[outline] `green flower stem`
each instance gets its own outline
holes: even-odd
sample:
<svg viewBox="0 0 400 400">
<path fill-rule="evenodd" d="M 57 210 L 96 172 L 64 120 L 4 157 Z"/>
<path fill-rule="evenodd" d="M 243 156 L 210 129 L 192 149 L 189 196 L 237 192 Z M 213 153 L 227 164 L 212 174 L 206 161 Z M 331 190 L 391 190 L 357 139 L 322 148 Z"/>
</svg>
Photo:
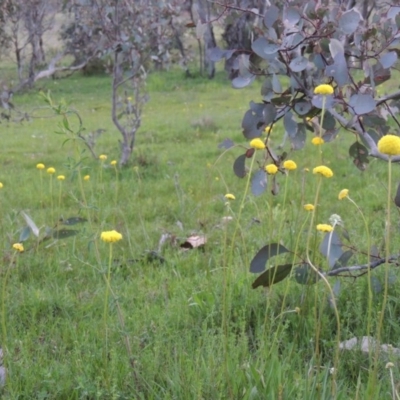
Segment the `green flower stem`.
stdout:
<svg viewBox="0 0 400 400">
<path fill-rule="evenodd" d="M 53 223 L 54 221 L 54 212 L 53 195 L 53 174 L 51 174 L 50 177 L 50 191 L 51 209 L 51 216 Z"/>
<path fill-rule="evenodd" d="M 59 199 L 58 203 L 59 213 L 61 209 L 61 205 L 62 189 L 62 182 L 60 179 L 59 184 Z"/>
<path fill-rule="evenodd" d="M 380 342 L 382 334 L 382 330 L 384 321 L 384 317 L 387 304 L 388 290 L 389 259 L 390 257 L 390 236 L 391 222 L 390 218 L 391 212 L 391 191 L 392 169 L 392 159 L 389 155 L 388 166 L 388 184 L 387 207 L 386 227 L 385 244 L 385 280 L 383 297 L 381 311 L 380 311 L 378 328 L 377 335 L 377 339 L 378 345 L 376 346 L 375 357 L 375 370 L 373 375 L 374 381 L 377 376 L 378 362 L 380 350 Z"/>
<path fill-rule="evenodd" d="M 106 282 L 106 288 L 104 304 L 104 310 L 103 314 L 104 328 L 105 344 L 103 352 L 103 360 L 104 364 L 103 367 L 107 378 L 108 376 L 108 328 L 107 324 L 108 320 L 108 307 L 110 288 L 111 275 L 112 255 L 113 244 L 111 242 L 109 245 L 109 259 L 107 275 L 105 278 Z"/>
<path fill-rule="evenodd" d="M 306 255 L 306 259 L 310 266 L 319 277 L 323 281 L 327 288 L 330 294 L 335 315 L 337 326 L 337 342 L 335 354 L 334 365 L 332 376 L 332 395 L 334 399 L 336 390 L 336 382 L 337 368 L 339 360 L 340 342 L 341 331 L 340 326 L 340 319 L 337 307 L 336 300 L 333 290 L 330 284 L 325 275 L 321 273 L 318 269 L 312 262 L 310 258 L 309 252 L 310 248 L 310 240 L 312 231 L 314 224 L 315 214 L 317 210 L 317 207 L 322 180 L 322 176 L 318 176 L 318 180 L 316 193 L 314 201 L 314 211 L 313 209 L 310 222 L 309 229 L 307 236 Z M 316 354 L 318 359 L 319 351 L 319 347 L 318 340 L 316 340 Z"/>
<path fill-rule="evenodd" d="M 40 175 L 40 197 L 41 195 L 40 200 L 42 208 L 44 206 L 43 197 L 43 175 L 42 170 L 39 171 Z"/>
</svg>

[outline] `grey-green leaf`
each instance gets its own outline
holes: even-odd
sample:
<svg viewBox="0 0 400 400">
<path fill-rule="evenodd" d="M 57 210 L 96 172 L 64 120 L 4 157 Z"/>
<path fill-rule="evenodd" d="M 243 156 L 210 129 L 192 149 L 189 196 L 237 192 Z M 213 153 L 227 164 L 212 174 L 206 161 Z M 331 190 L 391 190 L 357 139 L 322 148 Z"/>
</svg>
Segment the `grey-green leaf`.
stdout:
<svg viewBox="0 0 400 400">
<path fill-rule="evenodd" d="M 264 193 L 267 187 L 267 175 L 265 171 L 260 169 L 254 173 L 251 183 L 251 190 L 253 195 L 255 196 L 259 196 Z"/>
<path fill-rule="evenodd" d="M 291 61 L 289 65 L 290 69 L 294 72 L 300 72 L 306 69 L 308 64 L 308 60 L 303 56 L 298 56 Z"/>
<path fill-rule="evenodd" d="M 328 257 L 329 266 L 332 268 L 343 253 L 341 240 L 335 231 L 325 233 L 325 236 L 320 246 L 320 252 L 326 257 Z"/>
<path fill-rule="evenodd" d="M 57 230 L 52 232 L 52 237 L 56 239 L 63 239 L 69 237 L 74 236 L 80 232 L 76 230 L 62 229 Z"/>
<path fill-rule="evenodd" d="M 28 215 L 23 211 L 21 212 L 27 224 L 31 230 L 33 234 L 37 237 L 39 236 L 39 229 L 29 215 Z"/>
<path fill-rule="evenodd" d="M 78 217 L 71 217 L 61 221 L 63 225 L 75 225 L 81 223 L 87 222 L 87 220 L 86 218 Z"/>
<path fill-rule="evenodd" d="M 289 252 L 289 250 L 282 245 L 278 243 L 270 243 L 261 248 L 257 253 L 251 262 L 250 267 L 250 272 L 255 273 L 259 273 L 265 270 L 266 264 L 269 259 L 277 255 Z"/>
<path fill-rule="evenodd" d="M 361 14 L 354 8 L 350 10 L 343 13 L 341 17 L 339 19 L 339 26 L 344 33 L 350 35 L 355 32 L 361 19 Z"/>
<path fill-rule="evenodd" d="M 268 287 L 281 281 L 287 277 L 290 273 L 293 266 L 293 264 L 285 264 L 283 265 L 278 265 L 270 268 L 265 271 L 254 281 L 252 285 L 253 289 L 255 289 L 260 286 Z"/>
<path fill-rule="evenodd" d="M 374 99 L 371 95 L 367 94 L 356 94 L 351 97 L 349 101 L 349 105 L 353 108 L 355 113 L 358 115 L 360 115 L 368 113 L 374 110 L 376 106 L 376 103 Z"/>
<path fill-rule="evenodd" d="M 27 240 L 29 238 L 31 231 L 30 227 L 28 226 L 27 226 L 22 229 L 22 230 L 19 237 L 19 242 L 23 242 Z"/>
<path fill-rule="evenodd" d="M 246 170 L 245 166 L 246 154 L 242 154 L 235 160 L 233 166 L 233 170 L 236 176 L 237 176 L 240 178 L 244 178 L 246 175 Z"/>
</svg>

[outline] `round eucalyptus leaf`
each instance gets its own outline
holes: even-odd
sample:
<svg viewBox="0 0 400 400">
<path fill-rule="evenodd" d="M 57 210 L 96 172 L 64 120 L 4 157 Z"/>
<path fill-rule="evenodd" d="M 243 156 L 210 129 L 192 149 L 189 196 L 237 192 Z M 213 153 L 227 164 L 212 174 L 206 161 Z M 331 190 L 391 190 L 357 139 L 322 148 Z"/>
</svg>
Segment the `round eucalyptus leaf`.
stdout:
<svg viewBox="0 0 400 400">
<path fill-rule="evenodd" d="M 309 102 L 303 101 L 299 101 L 295 104 L 294 108 L 295 112 L 301 116 L 303 116 L 305 115 L 311 110 L 312 106 Z"/>
<path fill-rule="evenodd" d="M 380 63 L 384 69 L 387 69 L 393 66 L 397 61 L 398 57 L 397 58 L 397 54 L 395 51 L 391 51 L 381 56 L 379 60 Z"/>
<path fill-rule="evenodd" d="M 246 87 L 252 83 L 255 79 L 255 75 L 251 74 L 250 74 L 246 76 L 239 76 L 233 79 L 231 83 L 233 88 L 238 89 L 240 89 Z"/>
<path fill-rule="evenodd" d="M 308 64 L 308 59 L 303 56 L 298 56 L 291 61 L 289 65 L 290 69 L 294 72 L 300 72 L 306 69 Z"/>
<path fill-rule="evenodd" d="M 350 10 L 343 13 L 341 17 L 339 19 L 339 26 L 341 30 L 345 33 L 349 35 L 353 34 L 357 28 L 361 19 L 361 14 L 354 8 Z"/>
<path fill-rule="evenodd" d="M 279 14 L 279 9 L 275 5 L 271 5 L 266 11 L 264 17 L 264 23 L 267 28 L 268 28 L 272 27 L 275 22 L 277 21 Z"/>
<path fill-rule="evenodd" d="M 351 97 L 349 101 L 349 105 L 354 109 L 355 114 L 359 115 L 366 114 L 374 110 L 376 106 L 376 103 L 374 99 L 371 95 L 367 94 L 356 94 Z"/>
<path fill-rule="evenodd" d="M 237 176 L 240 178 L 244 178 L 246 175 L 246 170 L 245 166 L 246 154 L 243 154 L 236 158 L 233 165 L 233 170 L 236 176 Z"/>
<path fill-rule="evenodd" d="M 251 191 L 254 196 L 259 196 L 264 193 L 267 187 L 267 175 L 265 171 L 260 169 L 260 170 L 256 171 L 253 176 L 251 182 Z"/>
</svg>

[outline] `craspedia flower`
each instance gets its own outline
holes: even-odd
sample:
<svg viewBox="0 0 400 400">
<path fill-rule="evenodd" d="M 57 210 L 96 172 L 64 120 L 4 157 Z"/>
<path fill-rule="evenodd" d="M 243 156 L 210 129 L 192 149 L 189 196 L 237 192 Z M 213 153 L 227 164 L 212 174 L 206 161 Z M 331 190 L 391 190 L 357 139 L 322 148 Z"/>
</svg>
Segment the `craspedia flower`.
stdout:
<svg viewBox="0 0 400 400">
<path fill-rule="evenodd" d="M 272 132 L 272 127 L 269 125 L 265 127 L 264 132 L 268 134 Z"/>
<path fill-rule="evenodd" d="M 269 164 L 265 166 L 265 170 L 268 174 L 273 175 L 277 173 L 278 169 L 278 167 L 274 164 Z"/>
<path fill-rule="evenodd" d="M 107 156 L 103 154 L 99 156 L 99 158 L 101 161 L 105 161 L 107 158 Z"/>
<path fill-rule="evenodd" d="M 291 170 L 295 170 L 297 168 L 297 164 L 292 160 L 286 160 L 283 164 L 283 166 L 285 169 L 290 171 Z"/>
<path fill-rule="evenodd" d="M 82 178 L 86 181 L 89 181 L 90 179 L 90 175 L 86 175 Z"/>
<path fill-rule="evenodd" d="M 316 228 L 319 231 L 325 232 L 329 232 L 333 231 L 333 227 L 331 225 L 327 224 L 318 224 Z"/>
<path fill-rule="evenodd" d="M 389 134 L 384 136 L 379 140 L 377 144 L 378 150 L 382 153 L 390 156 L 395 155 L 400 155 L 400 137 L 393 135 Z"/>
<path fill-rule="evenodd" d="M 54 174 L 56 172 L 55 168 L 51 167 L 47 169 L 47 173 L 50 174 Z"/>
<path fill-rule="evenodd" d="M 250 145 L 252 148 L 260 150 L 265 149 L 265 143 L 259 138 L 255 138 L 250 141 Z"/>
<path fill-rule="evenodd" d="M 45 169 L 45 165 L 42 163 L 38 163 L 36 166 L 37 169 L 41 170 Z"/>
<path fill-rule="evenodd" d="M 349 192 L 349 190 L 347 189 L 343 189 L 339 192 L 338 199 L 341 200 L 347 197 Z"/>
<path fill-rule="evenodd" d="M 116 162 L 118 161 L 114 160 L 112 161 L 111 161 L 110 165 L 114 166 L 118 163 Z"/>
<path fill-rule="evenodd" d="M 228 200 L 234 200 L 236 199 L 234 195 L 230 193 L 226 193 L 224 197 Z"/>
<path fill-rule="evenodd" d="M 313 204 L 305 204 L 303 207 L 305 211 L 313 211 L 315 208 Z"/>
<path fill-rule="evenodd" d="M 319 174 L 327 178 L 329 178 L 333 176 L 333 173 L 331 169 L 325 166 L 318 166 L 313 169 L 313 174 Z"/>
<path fill-rule="evenodd" d="M 57 178 L 60 182 L 61 181 L 65 180 L 65 176 L 64 175 L 61 175 L 57 176 Z"/>
<path fill-rule="evenodd" d="M 13 247 L 13 249 L 19 252 L 23 252 L 24 250 L 23 244 L 19 243 L 14 243 L 12 247 Z"/>
<path fill-rule="evenodd" d="M 320 137 L 317 136 L 313 138 L 311 142 L 312 142 L 313 145 L 322 145 L 324 143 L 324 139 Z"/>
<path fill-rule="evenodd" d="M 122 239 L 122 234 L 114 230 L 110 231 L 105 231 L 101 233 L 101 240 L 102 240 L 107 243 L 113 243 L 118 241 Z"/>
<path fill-rule="evenodd" d="M 3 183 L 0 182 L 0 189 L 3 188 Z"/>
<path fill-rule="evenodd" d="M 332 86 L 328 84 L 320 84 L 322 85 L 318 85 L 314 90 L 314 94 L 325 95 L 332 95 L 334 92 L 334 90 Z"/>
</svg>

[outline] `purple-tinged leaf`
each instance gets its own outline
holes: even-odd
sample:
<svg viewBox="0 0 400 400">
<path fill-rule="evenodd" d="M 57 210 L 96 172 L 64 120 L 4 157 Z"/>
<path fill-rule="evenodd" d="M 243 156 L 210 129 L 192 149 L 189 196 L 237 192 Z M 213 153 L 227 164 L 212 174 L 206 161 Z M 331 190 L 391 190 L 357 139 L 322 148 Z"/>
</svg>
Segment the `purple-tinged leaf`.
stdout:
<svg viewBox="0 0 400 400">
<path fill-rule="evenodd" d="M 325 234 L 324 238 L 320 246 L 320 252 L 326 257 L 328 257 L 329 267 L 332 268 L 343 253 L 341 240 L 336 232 L 332 231 Z"/>
<path fill-rule="evenodd" d="M 214 62 L 218 62 L 219 61 L 225 57 L 225 51 L 219 48 L 220 47 L 215 47 L 209 51 L 209 56 L 210 60 Z"/>
<path fill-rule="evenodd" d="M 257 39 L 252 43 L 252 50 L 259 56 L 264 59 L 269 59 L 274 58 L 280 47 L 280 46 L 272 42 L 267 41 L 265 38 L 261 37 Z"/>
<path fill-rule="evenodd" d="M 333 141 L 337 136 L 340 131 L 340 129 L 338 128 L 336 129 L 326 130 L 322 136 L 324 142 L 328 143 Z"/>
<path fill-rule="evenodd" d="M 349 105 L 354 109 L 355 114 L 359 115 L 366 114 L 372 111 L 376 108 L 376 103 L 374 99 L 371 95 L 367 94 L 356 94 L 351 97 L 349 101 Z"/>
<path fill-rule="evenodd" d="M 276 115 L 276 109 L 274 105 L 272 104 L 266 104 L 264 110 L 263 114 L 264 116 L 264 123 L 265 125 L 269 125 L 273 123 L 275 121 Z"/>
<path fill-rule="evenodd" d="M 251 74 L 250 74 L 246 76 L 239 76 L 233 79 L 231 83 L 232 83 L 232 87 L 236 89 L 241 89 L 248 86 L 249 85 L 255 80 L 255 75 Z"/>
<path fill-rule="evenodd" d="M 235 160 L 233 166 L 233 170 L 236 176 L 240 178 L 244 178 L 246 175 L 246 170 L 245 166 L 246 154 L 242 154 Z"/>
<path fill-rule="evenodd" d="M 342 31 L 346 34 L 350 35 L 354 33 L 358 26 L 362 18 L 360 13 L 355 9 L 354 8 L 350 10 L 343 13 L 341 17 L 339 19 L 339 26 Z"/>
<path fill-rule="evenodd" d="M 254 173 L 254 174 L 252 178 L 251 185 L 251 190 L 253 195 L 255 196 L 259 196 L 264 193 L 267 187 L 267 175 L 265 171 L 263 170 L 259 170 Z"/>
<path fill-rule="evenodd" d="M 308 64 L 308 59 L 303 56 L 298 56 L 291 61 L 289 65 L 290 69 L 294 72 L 300 72 L 306 69 Z"/>
<path fill-rule="evenodd" d="M 398 57 L 397 58 L 397 54 L 395 51 L 391 51 L 381 56 L 379 60 L 380 63 L 384 69 L 387 69 L 393 66 L 397 61 Z"/>
<path fill-rule="evenodd" d="M 325 109 L 329 109 L 333 106 L 334 102 L 334 97 L 331 95 L 326 96 L 322 95 L 314 95 L 312 99 L 312 105 L 317 108 L 321 109 L 323 108 L 324 100 L 325 102 Z"/>
<path fill-rule="evenodd" d="M 272 243 L 267 245 L 266 245 L 259 250 L 251 262 L 250 267 L 250 272 L 255 273 L 259 273 L 265 270 L 266 264 L 269 259 L 277 255 L 289 252 L 283 245 L 276 243 Z"/>
<path fill-rule="evenodd" d="M 283 265 L 278 265 L 270 268 L 263 273 L 254 281 L 252 285 L 253 289 L 255 289 L 260 286 L 268 287 L 281 281 L 285 279 L 290 273 L 293 267 L 293 264 L 285 264 Z"/>
<path fill-rule="evenodd" d="M 397 189 L 396 195 L 394 201 L 395 205 L 398 207 L 400 207 L 400 184 L 399 182 Z"/>
<path fill-rule="evenodd" d="M 289 7 L 285 9 L 284 8 L 283 19 L 282 23 L 283 21 L 284 26 L 288 27 L 292 27 L 296 25 L 299 21 L 301 17 L 299 11 L 294 7 Z"/>
<path fill-rule="evenodd" d="M 279 9 L 275 5 L 271 5 L 266 11 L 265 15 L 264 16 L 264 25 L 268 28 L 272 27 L 275 22 L 277 21 L 279 14 Z"/>
<path fill-rule="evenodd" d="M 217 146 L 219 147 L 217 148 L 223 149 L 221 148 L 225 149 L 228 149 L 234 146 L 234 142 L 231 139 L 227 138 Z"/>
<path fill-rule="evenodd" d="M 310 110 L 311 110 L 312 106 L 309 102 L 303 101 L 299 101 L 295 104 L 294 109 L 294 111 L 301 116 L 307 115 Z"/>
<path fill-rule="evenodd" d="M 291 142 L 293 150 L 298 150 L 302 149 L 305 145 L 306 139 L 306 128 L 305 124 L 301 123 L 299 123 L 297 127 L 297 129 L 294 135 L 288 134 L 290 142 Z"/>
<path fill-rule="evenodd" d="M 299 266 L 295 269 L 294 276 L 296 281 L 300 284 L 306 285 L 310 285 L 314 284 L 318 281 L 320 277 L 319 276 L 316 272 L 309 264 L 306 263 Z"/>
<path fill-rule="evenodd" d="M 297 130 L 297 122 L 293 119 L 293 115 L 289 110 L 284 116 L 283 120 L 285 129 L 288 134 L 293 136 L 296 134 Z"/>
</svg>

